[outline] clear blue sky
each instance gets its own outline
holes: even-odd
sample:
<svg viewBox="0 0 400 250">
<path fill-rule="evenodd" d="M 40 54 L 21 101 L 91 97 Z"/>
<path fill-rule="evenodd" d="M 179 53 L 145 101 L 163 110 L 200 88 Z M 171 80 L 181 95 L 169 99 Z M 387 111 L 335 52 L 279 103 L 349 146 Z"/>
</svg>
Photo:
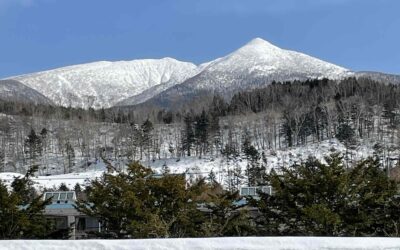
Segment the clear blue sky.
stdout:
<svg viewBox="0 0 400 250">
<path fill-rule="evenodd" d="M 224 55 L 238 48 L 253 38 L 260 37 L 271 42 L 280 47 L 300 51 L 354 70 L 369 70 L 400 74 L 400 0 L 196 0 L 24 0 L 0 0 L 0 78 L 8 76 L 99 60 L 128 60 L 140 58 L 159 58 L 167 56 L 196 63 L 201 63 Z"/>
</svg>

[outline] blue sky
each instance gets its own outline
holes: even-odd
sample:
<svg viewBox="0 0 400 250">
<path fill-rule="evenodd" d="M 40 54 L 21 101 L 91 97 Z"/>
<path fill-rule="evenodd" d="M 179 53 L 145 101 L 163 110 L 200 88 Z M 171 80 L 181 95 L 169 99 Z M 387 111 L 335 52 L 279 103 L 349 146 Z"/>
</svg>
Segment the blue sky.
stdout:
<svg viewBox="0 0 400 250">
<path fill-rule="evenodd" d="M 260 37 L 271 42 L 280 47 L 299 51 L 354 70 L 369 70 L 400 74 L 400 1 L 396 0 L 196 0 L 18 0 L 0 0 L 0 78 L 80 63 L 102 60 L 128 60 L 140 58 L 159 58 L 167 56 L 196 63 L 201 63 L 225 55 L 243 45 L 253 38 Z"/>
</svg>

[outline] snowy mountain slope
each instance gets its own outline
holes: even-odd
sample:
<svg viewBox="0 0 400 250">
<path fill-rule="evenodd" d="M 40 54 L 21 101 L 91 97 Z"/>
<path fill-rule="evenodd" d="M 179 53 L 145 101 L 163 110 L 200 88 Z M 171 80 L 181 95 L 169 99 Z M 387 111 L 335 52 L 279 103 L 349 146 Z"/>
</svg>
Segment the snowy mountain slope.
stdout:
<svg viewBox="0 0 400 250">
<path fill-rule="evenodd" d="M 72 66 L 41 72 L 19 76 L 13 78 L 38 91 L 49 98 L 57 105 L 79 107 L 92 107 L 96 108 L 105 107 L 109 107 L 126 98 L 139 94 L 152 87 L 165 84 L 171 86 L 181 82 L 197 73 L 197 66 L 191 63 L 178 61 L 171 58 L 164 58 L 162 59 L 148 59 L 128 61 L 122 61 L 114 62 L 104 61 Z"/>
<path fill-rule="evenodd" d="M 163 84 L 156 85 L 150 88 L 149 88 L 138 94 L 127 98 L 115 104 L 114 106 L 126 106 L 139 104 L 144 102 L 148 100 L 175 85 L 178 83 L 174 81 L 170 81 Z"/>
<path fill-rule="evenodd" d="M 186 99 L 185 95 L 192 95 L 200 90 L 205 90 L 211 92 L 216 92 L 228 97 L 233 93 L 239 90 L 248 89 L 262 86 L 273 81 L 289 81 L 298 79 L 300 80 L 320 78 L 339 79 L 355 75 L 354 73 L 347 69 L 298 52 L 282 49 L 260 38 L 256 38 L 251 41 L 241 48 L 226 56 L 207 63 L 202 65 L 203 70 L 200 73 L 178 85 L 174 86 L 155 97 L 150 101 L 154 103 L 166 105 L 171 102 L 178 102 Z"/>
<path fill-rule="evenodd" d="M 11 101 L 15 101 L 28 103 L 41 104 L 49 104 L 49 105 L 53 104 L 52 101 L 37 91 L 33 89 L 26 86 L 20 82 L 15 80 L 0 80 L 0 100 Z"/>
<path fill-rule="evenodd" d="M 157 85 L 148 89 L 137 95 L 128 98 L 123 100 L 122 101 L 117 103 L 115 106 L 126 106 L 139 104 L 144 102 L 148 100 L 166 90 L 178 84 L 172 82 L 168 82 L 168 83 Z M 205 62 L 207 63 L 200 64 L 197 68 L 197 72 L 199 73 L 203 71 L 211 62 Z"/>
</svg>

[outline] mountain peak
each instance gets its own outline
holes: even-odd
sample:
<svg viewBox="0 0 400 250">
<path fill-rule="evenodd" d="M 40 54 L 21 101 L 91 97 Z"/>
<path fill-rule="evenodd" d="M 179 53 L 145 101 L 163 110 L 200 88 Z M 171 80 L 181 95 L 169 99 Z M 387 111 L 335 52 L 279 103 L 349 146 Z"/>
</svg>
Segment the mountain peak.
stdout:
<svg viewBox="0 0 400 250">
<path fill-rule="evenodd" d="M 248 46 L 255 47 L 253 46 L 260 47 L 269 47 L 278 48 L 278 47 L 267 41 L 261 38 L 258 37 L 251 40 L 251 41 L 247 43 L 244 47 L 250 47 Z"/>
<path fill-rule="evenodd" d="M 254 38 L 249 42 L 237 50 L 237 51 L 233 52 L 233 54 L 237 53 L 247 55 L 261 56 L 260 55 L 282 53 L 283 50 L 269 42 L 261 38 Z"/>
</svg>

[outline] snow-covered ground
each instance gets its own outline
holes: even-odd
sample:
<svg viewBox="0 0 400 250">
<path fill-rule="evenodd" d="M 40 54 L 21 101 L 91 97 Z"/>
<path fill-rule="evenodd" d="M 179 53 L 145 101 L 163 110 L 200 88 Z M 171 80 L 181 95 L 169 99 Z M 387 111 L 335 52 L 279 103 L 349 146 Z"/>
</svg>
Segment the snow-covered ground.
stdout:
<svg viewBox="0 0 400 250">
<path fill-rule="evenodd" d="M 172 173 L 180 173 L 187 172 L 197 176 L 201 175 L 205 177 L 212 171 L 217 175 L 224 175 L 229 167 L 232 168 L 238 166 L 244 171 L 247 165 L 247 160 L 240 156 L 237 159 L 228 161 L 223 156 L 215 157 L 206 156 L 201 158 L 197 157 L 173 158 L 161 159 L 148 162 L 146 161 L 142 163 L 149 166 L 156 171 L 161 171 L 162 167 L 166 165 Z M 324 158 L 334 153 L 346 154 L 346 147 L 336 139 L 331 139 L 320 142 L 309 144 L 308 145 L 278 150 L 268 150 L 264 151 L 266 162 L 267 170 L 278 169 L 281 167 L 286 167 L 306 161 L 311 155 L 324 163 Z M 356 161 L 364 159 L 373 154 L 372 145 L 366 142 L 351 150 L 347 150 L 349 160 Z"/>
<path fill-rule="evenodd" d="M 82 240 L 74 241 L 52 240 L 46 240 L 28 241 L 24 240 L 8 241 L 0 241 L 0 249 L 5 250 L 39 250 L 56 249 L 60 250 L 91 249 L 106 249 L 110 250 L 117 249 L 121 250 L 126 249 L 162 249 L 166 250 L 171 249 L 181 250 L 194 249 L 198 250 L 203 249 L 217 249 L 221 250 L 226 249 L 232 250 L 236 249 L 251 250 L 261 249 L 265 250 L 272 249 L 277 250 L 281 249 L 312 250 L 322 249 L 327 250 L 343 250 L 347 249 L 356 250 L 369 250 L 400 249 L 400 238 L 352 238 L 348 237 L 344 238 L 316 237 L 233 237 L 231 238 L 197 238 L 175 239 L 154 239 L 132 240 Z"/>
<path fill-rule="evenodd" d="M 206 156 L 201 158 L 197 157 L 171 158 L 160 159 L 153 161 L 143 161 L 142 164 L 150 167 L 156 172 L 161 173 L 163 166 L 167 166 L 171 173 L 187 173 L 188 178 L 207 177 L 211 170 L 216 174 L 217 181 L 224 185 L 228 169 L 240 168 L 244 174 L 247 164 L 247 160 L 242 157 L 238 157 L 234 160 L 228 160 L 221 155 L 217 157 Z M 336 139 L 332 139 L 318 143 L 308 144 L 307 146 L 303 146 L 273 151 L 264 151 L 268 169 L 269 170 L 273 168 L 278 169 L 283 166 L 289 166 L 303 162 L 310 156 L 316 157 L 318 159 L 323 161 L 325 157 L 336 152 L 346 154 L 346 147 Z M 34 177 L 35 187 L 42 191 L 45 188 L 58 188 L 63 183 L 72 190 L 77 183 L 84 186 L 90 183 L 90 181 L 102 175 L 106 169 L 104 162 L 99 160 L 92 164 L 90 171 L 88 171 L 57 175 L 41 176 Z M 354 161 L 360 160 L 372 155 L 372 145 L 366 142 L 358 147 L 347 152 L 349 156 Z M 21 174 L 7 172 L 5 173 L 0 173 L 0 180 L 3 180 L 9 186 L 15 177 L 22 176 Z"/>
</svg>

